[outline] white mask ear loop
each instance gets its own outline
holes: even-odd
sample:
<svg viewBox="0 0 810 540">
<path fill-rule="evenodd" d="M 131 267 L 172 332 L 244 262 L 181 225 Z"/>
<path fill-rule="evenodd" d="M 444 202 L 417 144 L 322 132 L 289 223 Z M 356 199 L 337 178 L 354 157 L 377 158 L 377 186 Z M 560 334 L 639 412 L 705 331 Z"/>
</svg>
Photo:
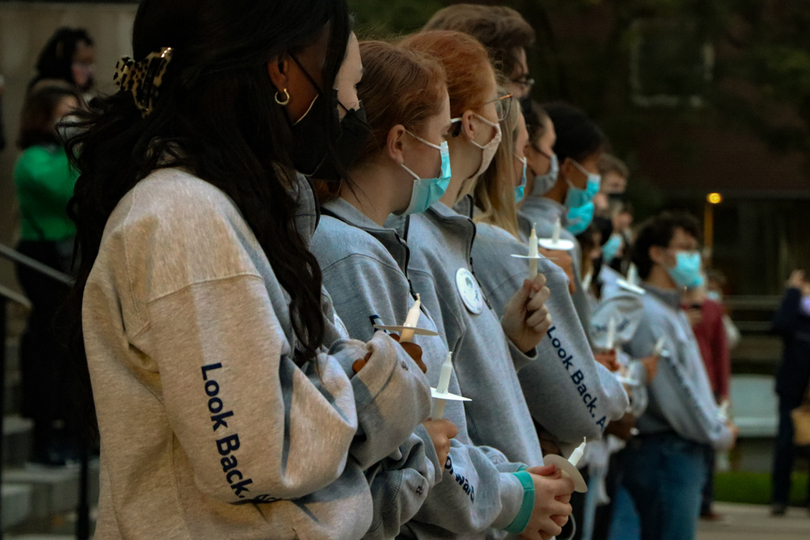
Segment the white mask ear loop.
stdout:
<svg viewBox="0 0 810 540">
<path fill-rule="evenodd" d="M 406 129 L 405 132 L 420 142 L 424 144 L 437 150 L 441 151 L 442 147 L 439 145 L 434 144 L 418 136 Z M 417 180 L 422 180 L 422 178 L 416 174 L 406 166 L 404 162 L 400 165 L 408 172 Z"/>
<path fill-rule="evenodd" d="M 473 140 L 471 140 L 471 143 L 480 149 L 486 149 L 487 145 L 492 143 L 495 138 L 501 136 L 501 128 L 499 123 L 494 123 L 490 121 L 484 117 L 476 113 L 473 113 L 477 118 L 486 124 L 496 129 L 496 133 L 493 137 L 487 144 L 483 145 L 479 144 Z"/>
</svg>

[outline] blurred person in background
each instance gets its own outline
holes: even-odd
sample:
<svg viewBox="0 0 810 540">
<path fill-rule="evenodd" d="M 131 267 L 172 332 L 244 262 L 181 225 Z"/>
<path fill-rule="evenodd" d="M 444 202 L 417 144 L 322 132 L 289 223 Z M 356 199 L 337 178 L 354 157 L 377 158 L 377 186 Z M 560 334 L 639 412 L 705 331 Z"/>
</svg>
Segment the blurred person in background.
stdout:
<svg viewBox="0 0 810 540">
<path fill-rule="evenodd" d="M 551 238 L 557 221 L 564 227 L 560 238 L 574 242 L 572 297 L 584 329 L 589 326 L 590 307 L 581 283 L 582 277 L 583 252 L 575 237 L 584 231 L 592 221 L 594 208 L 593 198 L 599 191 L 600 179 L 598 168 L 599 160 L 609 144 L 605 135 L 599 127 L 584 111 L 566 103 L 552 103 L 543 106 L 547 119 L 546 133 L 549 139 L 554 138 L 552 152 L 542 148 L 538 150 L 527 145 L 526 152 L 527 162 L 535 174 L 541 174 L 527 184 L 525 197 L 519 211 L 523 218 L 521 222 L 521 233 L 528 237 L 529 230 L 535 223 L 538 238 Z M 526 121 L 531 143 L 534 129 L 534 119 L 527 115 Z M 543 167 L 547 162 L 548 172 L 544 174 Z"/>
<path fill-rule="evenodd" d="M 720 415 L 691 325 L 682 307 L 682 290 L 700 285 L 701 260 L 698 248 L 699 224 L 692 215 L 666 212 L 646 222 L 638 233 L 633 250 L 633 259 L 646 294 L 640 297 L 645 315 L 624 351 L 636 358 L 644 358 L 653 352 L 660 340 L 664 351 L 657 367 L 657 376 L 648 386 L 649 402 L 645 412 L 638 420 L 639 435 L 628 444 L 624 484 L 633 498 L 641 520 L 641 539 L 686 540 L 695 537 L 701 504 L 701 495 L 706 476 L 705 446 L 710 445 L 719 452 L 734 446 L 737 429 Z"/>
<path fill-rule="evenodd" d="M 784 345 L 782 361 L 776 376 L 776 392 L 779 397 L 779 427 L 775 443 L 772 479 L 772 516 L 784 516 L 787 508 L 794 459 L 796 455 L 794 444 L 794 428 L 790 412 L 799 406 L 808 394 L 808 386 L 810 382 L 810 285 L 803 270 L 795 270 L 790 277 L 781 304 L 775 314 L 772 322 L 774 331 L 782 337 Z M 807 503 L 810 507 L 810 491 Z"/>
<path fill-rule="evenodd" d="M 73 193 L 77 172 L 71 166 L 56 127 L 58 121 L 80 106 L 81 99 L 77 92 L 69 88 L 44 86 L 28 95 L 23 108 L 18 146 L 23 151 L 16 163 L 13 174 L 22 222 L 20 240 L 17 246 L 19 252 L 61 272 L 69 273 L 71 266 L 75 228 L 67 213 L 67 204 Z M 70 375 L 68 355 L 57 341 L 55 323 L 57 312 L 68 290 L 65 285 L 23 265 L 17 265 L 16 270 L 20 286 L 33 305 L 21 343 L 21 362 L 23 397 L 23 413 L 34 420 L 33 462 L 48 465 L 63 465 L 76 458 L 75 426 L 70 415 Z"/>
<path fill-rule="evenodd" d="M 85 29 L 62 27 L 55 32 L 41 52 L 36 65 L 36 73 L 29 85 L 29 92 L 38 88 L 43 84 L 50 85 L 54 81 L 61 81 L 72 85 L 87 101 L 92 93 L 95 82 L 95 68 L 96 52 L 93 41 Z"/>
<path fill-rule="evenodd" d="M 612 218 L 617 215 L 623 204 L 626 199 L 625 195 L 629 176 L 629 170 L 626 164 L 614 155 L 605 153 L 601 158 L 598 166 L 601 179 L 600 191 L 594 199 L 596 210 L 596 215 Z"/>
<path fill-rule="evenodd" d="M 726 333 L 727 345 L 729 350 L 735 350 L 741 339 L 741 335 L 739 330 L 732 320 L 728 312 L 728 309 L 724 302 L 724 290 L 727 285 L 727 280 L 724 274 L 719 270 L 715 268 L 709 268 L 705 270 L 706 276 L 706 294 L 708 298 L 722 305 L 724 310 L 723 321 Z"/>
<path fill-rule="evenodd" d="M 507 6 L 489 6 L 473 4 L 456 4 L 437 11 L 422 30 L 453 30 L 471 35 L 484 45 L 488 52 L 494 68 L 499 71 L 503 79 L 500 83 L 506 91 L 518 99 L 527 98 L 535 82 L 529 73 L 526 50 L 534 43 L 535 35 L 534 29 L 527 23 L 519 12 Z"/>
</svg>

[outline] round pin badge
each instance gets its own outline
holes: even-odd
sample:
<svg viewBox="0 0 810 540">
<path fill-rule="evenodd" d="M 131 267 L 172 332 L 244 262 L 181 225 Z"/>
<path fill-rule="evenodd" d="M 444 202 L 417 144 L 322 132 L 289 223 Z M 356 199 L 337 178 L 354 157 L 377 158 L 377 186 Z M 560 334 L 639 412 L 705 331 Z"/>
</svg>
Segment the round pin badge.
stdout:
<svg viewBox="0 0 810 540">
<path fill-rule="evenodd" d="M 472 314 L 479 314 L 483 312 L 485 303 L 482 292 L 473 274 L 467 268 L 461 268 L 457 271 L 456 278 L 456 282 L 458 291 L 465 306 Z"/>
</svg>

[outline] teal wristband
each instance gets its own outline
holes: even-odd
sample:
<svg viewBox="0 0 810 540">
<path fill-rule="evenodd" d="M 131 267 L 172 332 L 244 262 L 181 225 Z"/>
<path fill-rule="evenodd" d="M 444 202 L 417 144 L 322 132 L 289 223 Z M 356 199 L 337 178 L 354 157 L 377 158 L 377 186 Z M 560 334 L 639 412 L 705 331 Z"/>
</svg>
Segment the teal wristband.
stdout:
<svg viewBox="0 0 810 540">
<path fill-rule="evenodd" d="M 524 495 L 520 510 L 517 515 L 509 525 L 504 530 L 509 533 L 514 534 L 518 534 L 524 531 L 533 513 L 535 498 L 535 494 L 533 481 L 529 472 L 525 470 L 513 473 L 519 480 L 524 489 Z"/>
</svg>

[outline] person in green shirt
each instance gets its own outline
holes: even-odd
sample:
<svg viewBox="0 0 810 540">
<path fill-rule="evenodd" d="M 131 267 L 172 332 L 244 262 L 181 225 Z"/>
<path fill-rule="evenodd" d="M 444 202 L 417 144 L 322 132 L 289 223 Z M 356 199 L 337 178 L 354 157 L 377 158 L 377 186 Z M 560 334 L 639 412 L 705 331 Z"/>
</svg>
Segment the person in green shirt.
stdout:
<svg viewBox="0 0 810 540">
<path fill-rule="evenodd" d="M 14 169 L 14 178 L 21 219 L 21 232 L 17 251 L 61 272 L 70 272 L 75 227 L 67 214 L 67 204 L 72 196 L 78 173 L 70 166 L 66 152 L 56 128 L 58 121 L 80 106 L 81 100 L 76 90 L 65 86 L 45 86 L 33 90 L 27 97 L 22 111 L 18 147 L 22 150 Z M 47 465 L 63 465 L 77 457 L 77 414 L 74 402 L 75 389 L 68 357 L 55 333 L 57 313 L 68 292 L 68 287 L 32 269 L 18 264 L 16 270 L 19 283 L 33 305 L 20 346 L 23 399 L 23 414 L 34 421 L 32 462 Z"/>
</svg>

